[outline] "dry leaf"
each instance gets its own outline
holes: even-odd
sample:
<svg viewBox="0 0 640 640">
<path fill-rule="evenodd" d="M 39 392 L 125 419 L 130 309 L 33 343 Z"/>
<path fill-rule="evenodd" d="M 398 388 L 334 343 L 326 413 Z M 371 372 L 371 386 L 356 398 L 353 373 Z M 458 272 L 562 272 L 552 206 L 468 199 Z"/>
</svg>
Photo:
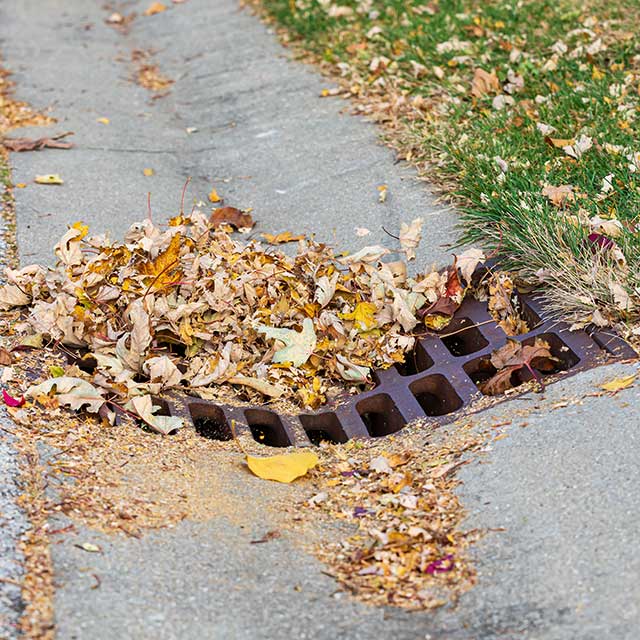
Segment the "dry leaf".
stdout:
<svg viewBox="0 0 640 640">
<path fill-rule="evenodd" d="M 485 259 L 485 256 L 482 250 L 471 248 L 462 253 L 460 256 L 456 256 L 456 265 L 461 275 L 464 282 L 468 285 L 471 283 L 473 275 L 479 264 L 483 263 Z"/>
<path fill-rule="evenodd" d="M 281 397 L 286 391 L 282 386 L 270 383 L 265 380 L 243 376 L 233 376 L 226 381 L 230 384 L 234 384 L 247 386 L 254 389 L 267 396 L 275 398 Z"/>
<path fill-rule="evenodd" d="M 3 285 L 0 285 L 0 310 L 7 310 L 14 307 L 24 306 L 30 304 L 31 300 L 31 296 L 27 295 L 21 288 L 13 284 L 7 284 Z"/>
<path fill-rule="evenodd" d="M 108 125 L 110 122 L 109 118 L 103 117 L 101 117 L 97 119 L 97 122 L 103 124 Z"/>
<path fill-rule="evenodd" d="M 312 320 L 309 318 L 304 318 L 301 332 L 290 329 L 276 328 L 264 325 L 257 325 L 255 330 L 264 334 L 267 339 L 273 339 L 278 341 L 284 343 L 284 347 L 276 351 L 271 362 L 278 363 L 291 362 L 294 366 L 298 367 L 305 363 L 311 355 L 316 347 L 316 336 Z"/>
<path fill-rule="evenodd" d="M 559 207 L 566 202 L 573 202 L 575 198 L 573 190 L 574 189 L 573 185 L 561 185 L 559 186 L 545 185 L 542 190 L 542 195 L 548 198 L 551 203 L 557 207 Z"/>
<path fill-rule="evenodd" d="M 243 229 L 252 228 L 255 224 L 251 215 L 240 210 L 234 207 L 227 206 L 215 209 L 214 209 L 209 220 L 214 229 L 223 225 L 229 225 L 237 229 Z"/>
<path fill-rule="evenodd" d="M 143 171 L 143 175 L 147 177 L 153 176 L 155 172 L 154 173 L 154 169 L 150 168 L 144 168 Z"/>
<path fill-rule="evenodd" d="M 0 365 L 5 366 L 11 365 L 13 362 L 13 357 L 9 351 L 2 347 L 0 347 Z"/>
<path fill-rule="evenodd" d="M 215 204 L 222 202 L 222 199 L 217 192 L 215 188 L 212 188 L 210 194 L 209 192 L 208 197 L 209 201 Z"/>
<path fill-rule="evenodd" d="M 481 98 L 489 94 L 495 94 L 500 92 L 501 88 L 499 80 L 494 71 L 489 73 L 480 68 L 477 68 L 474 73 L 471 88 L 471 95 L 477 98 Z"/>
<path fill-rule="evenodd" d="M 157 406 L 154 406 L 150 395 L 133 397 L 127 405 L 127 409 L 133 409 L 144 422 L 156 432 L 166 435 L 176 431 L 185 425 L 182 418 L 175 416 L 157 415 L 153 413 L 161 408 Z"/>
<path fill-rule="evenodd" d="M 144 12 L 144 16 L 151 16 L 166 11 L 167 7 L 163 3 L 159 2 L 152 2 Z"/>
<path fill-rule="evenodd" d="M 41 150 L 45 148 L 69 149 L 75 146 L 69 142 L 63 142 L 59 139 L 70 134 L 66 133 L 52 138 L 46 137 L 36 139 L 22 138 L 5 138 L 2 142 L 5 148 L 13 152 L 19 152 Z"/>
<path fill-rule="evenodd" d="M 62 185 L 64 182 L 62 178 L 57 174 L 48 174 L 44 175 L 38 175 L 35 177 L 35 181 L 37 184 L 52 185 Z"/>
<path fill-rule="evenodd" d="M 627 376 L 614 379 L 602 384 L 600 387 L 604 390 L 614 394 L 623 389 L 631 387 L 634 383 L 637 377 L 637 374 L 632 374 Z"/>
<path fill-rule="evenodd" d="M 261 234 L 267 243 L 274 245 L 282 244 L 301 240 L 306 237 L 303 235 L 293 235 L 291 231 L 287 231 L 275 235 L 273 234 L 265 233 Z"/>
<path fill-rule="evenodd" d="M 420 217 L 413 220 L 410 224 L 402 223 L 401 224 L 399 235 L 400 244 L 407 257 L 407 260 L 412 260 L 416 258 L 415 250 L 419 245 L 422 235 L 423 218 Z"/>
<path fill-rule="evenodd" d="M 60 403 L 69 407 L 74 410 L 79 410 L 86 405 L 88 411 L 96 414 L 105 402 L 105 398 L 102 395 L 102 391 L 95 387 L 85 380 L 73 377 L 62 376 L 49 379 L 44 382 L 29 388 L 24 395 L 27 397 L 37 397 L 41 395 L 48 395 L 53 392 Z"/>
<path fill-rule="evenodd" d="M 289 483 L 299 477 L 304 475 L 318 464 L 319 460 L 315 453 L 307 451 L 301 451 L 292 453 L 266 457 L 259 457 L 246 455 L 246 461 L 249 468 L 256 476 L 266 480 L 272 480 L 284 483 Z"/>
</svg>

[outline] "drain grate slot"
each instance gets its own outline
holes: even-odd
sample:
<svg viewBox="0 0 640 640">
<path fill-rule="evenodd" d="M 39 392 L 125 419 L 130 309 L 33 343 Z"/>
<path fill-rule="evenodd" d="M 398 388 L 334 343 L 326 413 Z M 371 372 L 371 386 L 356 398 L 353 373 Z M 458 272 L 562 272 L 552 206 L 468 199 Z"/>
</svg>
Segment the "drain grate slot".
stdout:
<svg viewBox="0 0 640 640">
<path fill-rule="evenodd" d="M 234 436 L 223 411 L 220 406 L 202 403 L 198 403 L 189 405 L 189 410 L 196 432 L 204 438 L 223 441 L 231 440 Z"/>
<path fill-rule="evenodd" d="M 441 337 L 442 342 L 450 353 L 455 357 L 460 357 L 481 351 L 489 345 L 488 341 L 469 318 L 454 319 L 447 327 L 445 335 Z"/>
<path fill-rule="evenodd" d="M 406 423 L 402 415 L 389 395 L 385 394 L 379 394 L 370 397 L 357 403 L 356 408 L 369 433 L 373 437 L 380 437 L 394 433 L 398 431 L 404 427 Z"/>
<path fill-rule="evenodd" d="M 463 402 L 452 386 L 442 374 L 436 374 L 421 379 L 414 382 L 410 385 L 410 389 L 413 394 L 427 416 L 442 416 L 456 411 L 462 407 Z"/>
<path fill-rule="evenodd" d="M 335 413 L 331 412 L 303 415 L 299 416 L 300 420 L 307 435 L 312 443 L 317 445 L 323 442 L 336 443 L 346 443 L 348 439 Z"/>
<path fill-rule="evenodd" d="M 395 364 L 395 368 L 401 376 L 411 376 L 425 371 L 433 367 L 434 363 L 433 359 L 429 356 L 422 345 L 417 341 L 415 346 L 406 356 L 404 362 Z"/>
<path fill-rule="evenodd" d="M 286 447 L 292 444 L 281 420 L 277 414 L 271 411 L 259 409 L 247 409 L 244 413 L 248 425 L 254 439 L 257 442 L 273 447 Z"/>
</svg>

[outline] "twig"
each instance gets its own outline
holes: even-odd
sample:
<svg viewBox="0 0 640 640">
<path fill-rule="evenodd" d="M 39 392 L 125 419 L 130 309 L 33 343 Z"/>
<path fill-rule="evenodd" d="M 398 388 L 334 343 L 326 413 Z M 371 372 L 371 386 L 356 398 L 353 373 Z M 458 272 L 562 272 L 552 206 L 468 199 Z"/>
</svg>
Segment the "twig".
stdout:
<svg viewBox="0 0 640 640">
<path fill-rule="evenodd" d="M 391 233 L 383 226 L 381 226 L 382 230 L 388 235 L 393 238 L 399 241 L 400 241 L 400 238 L 397 236 Z"/>
<path fill-rule="evenodd" d="M 187 187 L 191 180 L 191 177 L 189 176 L 186 181 L 183 188 L 181 197 L 180 212 L 180 216 L 184 216 L 184 205 L 185 195 Z"/>
</svg>

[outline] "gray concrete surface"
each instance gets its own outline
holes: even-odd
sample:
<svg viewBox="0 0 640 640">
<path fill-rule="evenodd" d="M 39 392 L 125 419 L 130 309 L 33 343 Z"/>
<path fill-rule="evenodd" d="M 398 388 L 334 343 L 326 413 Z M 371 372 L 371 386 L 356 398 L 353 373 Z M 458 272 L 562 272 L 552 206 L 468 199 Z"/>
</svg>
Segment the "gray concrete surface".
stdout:
<svg viewBox="0 0 640 640">
<path fill-rule="evenodd" d="M 631 365 L 618 365 L 586 373 L 482 415 L 479 426 L 514 419 L 506 437 L 494 443 L 481 460 L 462 469 L 462 494 L 471 527 L 507 528 L 487 536 L 475 549 L 481 580 L 455 608 L 422 615 L 364 606 L 339 593 L 320 563 L 287 536 L 259 546 L 248 542 L 269 527 L 265 508 L 280 490 L 272 487 L 260 495 L 250 479 L 235 489 L 254 512 L 245 523 L 222 517 L 205 522 L 190 522 L 134 540 L 107 536 L 81 529 L 78 536 L 59 539 L 52 547 L 57 588 L 55 604 L 59 639 L 264 639 L 278 637 L 357 640 L 368 638 L 463 640 L 635 640 L 640 627 L 638 573 L 638 444 L 637 425 L 638 387 L 611 397 L 589 397 L 563 408 L 564 401 L 590 394 L 602 381 L 636 370 Z M 444 259 L 442 244 L 452 241 L 453 214 L 438 209 L 411 172 L 393 163 L 393 154 L 376 144 L 373 127 L 341 112 L 344 102 L 317 98 L 326 83 L 309 68 L 292 62 L 256 19 L 237 10 L 234 0 L 191 0 L 155 17 L 139 18 L 125 37 L 102 24 L 109 11 L 96 3 L 26 0 L 0 4 L 0 46 L 7 65 L 15 72 L 19 96 L 42 108 L 50 106 L 59 123 L 51 131 L 74 130 L 77 149 L 13 155 L 14 181 L 30 185 L 17 193 L 18 235 L 22 262 L 50 261 L 50 247 L 69 222 L 79 218 L 119 236 L 131 221 L 146 215 L 146 191 L 152 190 L 154 216 L 160 220 L 176 212 L 185 177 L 194 177 L 188 200 L 203 199 L 214 184 L 229 204 L 251 207 L 263 231 L 304 230 L 349 249 L 376 242 L 395 243 L 379 229 L 383 223 L 392 233 L 401 221 L 424 215 L 426 242 L 418 262 Z M 155 48 L 162 71 L 177 80 L 170 95 L 157 101 L 127 79 L 131 68 L 116 58 L 128 58 L 133 48 Z M 38 173 L 61 173 L 64 187 L 39 187 L 30 182 Z M 73 545 L 79 541 L 99 543 L 103 553 L 91 555 Z M 389 201 L 377 203 L 377 184 L 389 184 Z M 353 236 L 354 226 L 369 227 L 373 233 L 363 240 Z M 144 10 L 147 2 L 126 2 L 123 11 Z M 143 178 L 144 167 L 154 168 L 155 177 Z M 109 126 L 96 123 L 98 117 L 110 118 Z"/>
<path fill-rule="evenodd" d="M 398 243 L 382 231 L 382 225 L 396 235 L 400 223 L 422 215 L 425 219 L 425 244 L 418 258 L 419 264 L 449 259 L 444 245 L 453 241 L 454 213 L 436 205 L 412 171 L 394 163 L 394 153 L 378 144 L 375 126 L 343 112 L 348 105 L 338 98 L 320 99 L 321 89 L 332 86 L 307 66 L 292 61 L 260 21 L 239 9 L 236 0 L 193 0 L 152 17 L 139 17 L 126 37 L 102 22 L 111 13 L 98 3 L 28 0 L 0 4 L 0 46 L 7 66 L 14 72 L 18 96 L 59 119 L 51 131 L 74 131 L 75 150 L 13 154 L 14 181 L 29 184 L 17 193 L 18 241 L 22 262 L 52 262 L 51 246 L 76 218 L 90 222 L 93 228 L 120 237 L 131 222 L 147 215 L 147 191 L 152 192 L 152 209 L 158 221 L 178 212 L 182 186 L 189 175 L 193 178 L 187 201 L 204 200 L 214 184 L 228 205 L 253 207 L 258 231 L 316 233 L 318 238 L 351 250 L 379 242 L 394 248 Z M 169 96 L 154 101 L 148 92 L 130 81 L 132 66 L 126 62 L 134 49 L 154 49 L 162 72 L 176 81 Z M 62 187 L 33 185 L 35 174 L 59 173 L 66 182 Z M 148 2 L 125 2 L 120 10 L 143 12 Z M 379 204 L 377 186 L 388 184 L 388 202 Z M 371 235 L 358 239 L 353 231 L 356 226 L 370 228 Z M 155 176 L 143 177 L 143 168 L 154 168 Z M 42 128 L 20 133 L 42 135 Z M 96 121 L 103 117 L 111 119 L 107 126 Z"/>
<path fill-rule="evenodd" d="M 503 429 L 507 437 L 494 442 L 486 452 L 461 471 L 463 503 L 469 511 L 467 526 L 506 530 L 488 534 L 474 549 L 480 574 L 478 585 L 464 596 L 456 608 L 418 614 L 366 606 L 337 591 L 334 581 L 321 573 L 323 566 L 286 536 L 263 545 L 249 543 L 270 528 L 269 503 L 280 496 L 279 486 L 265 491 L 259 481 L 248 477 L 235 488 L 241 501 L 254 504 L 243 522 L 220 517 L 204 523 L 183 522 L 174 529 L 151 533 L 141 540 L 116 538 L 85 530 L 53 546 L 58 588 L 56 599 L 58 638 L 99 640 L 156 638 L 161 640 L 306 638 L 315 640 L 389 638 L 400 640 L 636 640 L 640 626 L 640 554 L 640 515 L 638 504 L 640 436 L 637 419 L 629 413 L 640 401 L 640 386 L 625 390 L 615 397 L 588 397 L 602 382 L 637 371 L 636 365 L 611 365 L 550 386 L 544 394 L 529 394 L 478 416 L 478 429 L 512 419 L 512 425 Z M 89 541 L 101 546 L 102 554 L 89 554 L 73 545 Z M 100 577 L 100 589 L 93 589 L 94 574 Z"/>
<path fill-rule="evenodd" d="M 19 462 L 18 455 L 13 445 L 12 425 L 6 414 L 5 410 L 1 408 L 0 413 L 0 638 L 14 638 L 22 607 L 19 584 L 23 575 L 22 557 L 17 547 L 19 539 L 27 528 L 28 523 L 23 513 L 14 502 L 21 492 L 18 482 L 19 476 Z"/>
</svg>

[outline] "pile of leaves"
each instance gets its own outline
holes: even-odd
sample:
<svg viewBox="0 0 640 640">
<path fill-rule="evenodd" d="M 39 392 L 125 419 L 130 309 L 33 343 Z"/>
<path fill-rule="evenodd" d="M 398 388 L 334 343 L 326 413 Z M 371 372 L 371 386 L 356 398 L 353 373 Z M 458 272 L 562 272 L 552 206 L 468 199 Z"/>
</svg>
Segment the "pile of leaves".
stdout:
<svg viewBox="0 0 640 640">
<path fill-rule="evenodd" d="M 75 365 L 53 371 L 49 379 L 27 391 L 29 398 L 57 393 L 59 401 L 76 409 L 83 407 L 112 419 L 114 409 L 129 411 L 163 434 L 181 426 L 181 418 L 154 415 L 153 396 L 172 389 L 184 389 L 203 398 L 228 402 L 278 400 L 280 409 L 316 408 L 345 391 L 357 392 L 371 384 L 371 369 L 390 367 L 414 347 L 416 327 L 443 329 L 469 290 L 473 272 L 485 256 L 477 250 L 466 251 L 448 268 L 412 278 L 404 261 L 382 262 L 389 249 L 370 245 L 351 255 L 337 256 L 329 246 L 302 239 L 293 258 L 269 245 L 231 237 L 232 228 L 215 209 L 210 219 L 201 213 L 173 217 L 164 231 L 149 220 L 132 225 L 122 242 L 113 242 L 103 235 L 91 236 L 83 223 L 74 223 L 55 246 L 56 268 L 31 265 L 18 270 L 7 269 L 7 283 L 0 287 L 0 310 L 19 309 L 13 328 L 21 348 L 48 345 L 65 350 Z M 402 249 L 411 254 L 417 245 L 422 222 L 418 219 L 400 231 Z M 250 217 L 237 211 L 236 220 Z"/>
</svg>

